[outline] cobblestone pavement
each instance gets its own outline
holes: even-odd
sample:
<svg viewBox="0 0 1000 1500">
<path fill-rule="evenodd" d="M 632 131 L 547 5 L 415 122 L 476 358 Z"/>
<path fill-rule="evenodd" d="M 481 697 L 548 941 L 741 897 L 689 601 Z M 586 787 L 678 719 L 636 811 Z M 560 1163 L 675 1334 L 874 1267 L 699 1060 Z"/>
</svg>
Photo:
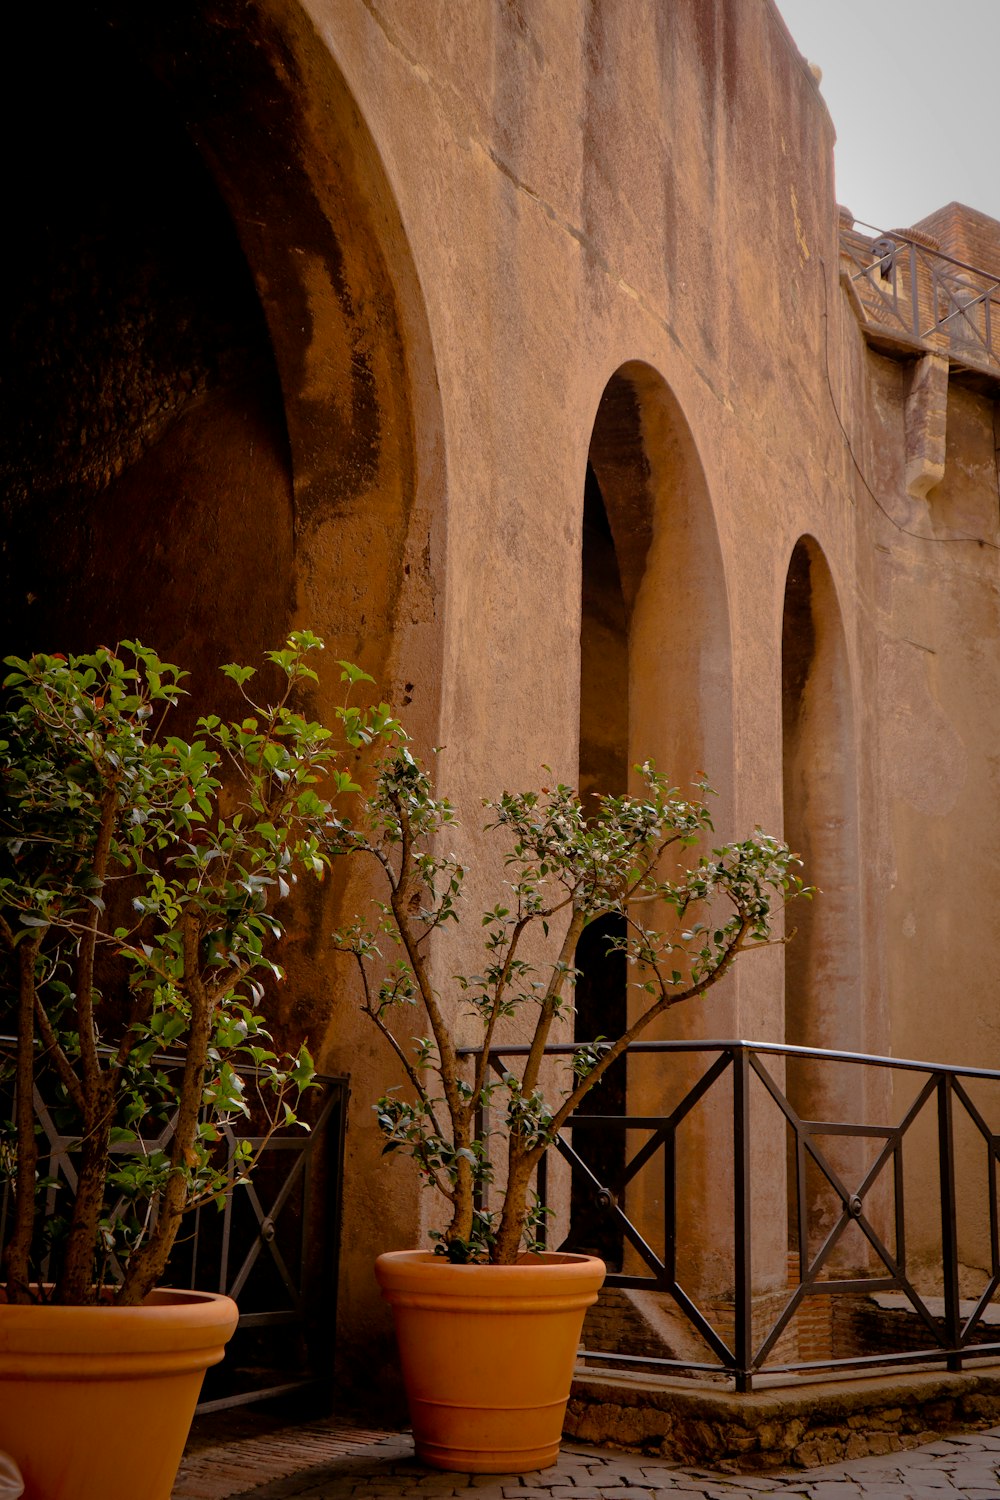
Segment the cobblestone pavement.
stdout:
<svg viewBox="0 0 1000 1500">
<path fill-rule="evenodd" d="M 185 1459 L 172 1500 L 453 1500 L 669 1500 L 750 1500 L 779 1495 L 791 1500 L 941 1500 L 958 1494 L 970 1500 L 1000 1497 L 1000 1430 L 951 1437 L 900 1453 L 851 1461 L 817 1469 L 741 1475 L 684 1467 L 665 1461 L 572 1443 L 566 1445 L 556 1468 L 524 1474 L 485 1476 L 439 1473 L 414 1462 L 408 1434 L 364 1432 L 327 1422 L 304 1427 L 283 1427 L 260 1436 L 200 1449 Z"/>
</svg>

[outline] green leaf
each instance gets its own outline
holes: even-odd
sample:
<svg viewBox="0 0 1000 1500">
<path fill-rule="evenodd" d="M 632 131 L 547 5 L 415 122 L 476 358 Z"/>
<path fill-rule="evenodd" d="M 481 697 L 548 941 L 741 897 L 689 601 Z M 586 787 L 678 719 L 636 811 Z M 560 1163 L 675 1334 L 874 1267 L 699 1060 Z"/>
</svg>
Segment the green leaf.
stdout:
<svg viewBox="0 0 1000 1500">
<path fill-rule="evenodd" d="M 338 665 L 342 668 L 340 681 L 349 682 L 352 686 L 360 682 L 374 683 L 374 679 L 355 664 L 345 660 L 338 660 Z"/>
</svg>

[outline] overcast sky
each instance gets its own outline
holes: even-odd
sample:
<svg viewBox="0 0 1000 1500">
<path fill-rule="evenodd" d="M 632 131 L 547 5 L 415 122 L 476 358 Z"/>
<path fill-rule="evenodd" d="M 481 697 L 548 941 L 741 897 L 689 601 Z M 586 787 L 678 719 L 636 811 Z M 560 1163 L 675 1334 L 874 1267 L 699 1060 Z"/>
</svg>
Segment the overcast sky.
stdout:
<svg viewBox="0 0 1000 1500">
<path fill-rule="evenodd" d="M 836 162 L 837 198 L 858 219 L 883 229 L 907 227 L 954 199 L 1000 219 L 1000 0 L 776 0 L 799 50 L 822 69 L 821 90 L 837 131 Z"/>
</svg>

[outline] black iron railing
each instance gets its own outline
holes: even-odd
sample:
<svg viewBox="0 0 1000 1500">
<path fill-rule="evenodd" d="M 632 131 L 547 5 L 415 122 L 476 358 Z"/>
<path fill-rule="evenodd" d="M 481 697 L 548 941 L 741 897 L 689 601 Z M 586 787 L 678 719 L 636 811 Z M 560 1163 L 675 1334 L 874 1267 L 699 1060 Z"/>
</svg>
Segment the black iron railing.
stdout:
<svg viewBox="0 0 1000 1500">
<path fill-rule="evenodd" d="M 910 349 L 943 354 L 955 365 L 1000 377 L 1000 278 L 931 248 L 898 231 L 865 234 L 856 229 L 844 229 L 840 238 L 844 274 L 855 296 L 858 313 L 870 337 Z"/>
<path fill-rule="evenodd" d="M 265 1140 L 253 1115 L 221 1124 L 217 1158 L 233 1177 L 238 1143 L 262 1149 L 251 1183 L 238 1186 L 222 1203 L 195 1208 L 186 1218 L 163 1279 L 166 1285 L 225 1293 L 236 1300 L 241 1314 L 224 1363 L 207 1374 L 200 1412 L 261 1400 L 295 1390 L 326 1387 L 332 1379 L 343 1148 L 348 1090 L 346 1078 L 322 1076 L 302 1097 L 296 1110 L 310 1129 L 281 1126 Z M 35 1112 L 41 1128 L 38 1173 L 50 1181 L 45 1210 L 47 1217 L 63 1211 L 76 1186 L 75 1152 L 78 1139 L 61 1119 L 43 1084 L 35 1087 Z M 175 1120 L 170 1118 L 143 1132 L 141 1147 L 150 1152 L 168 1148 Z M 0 1192 L 0 1247 L 6 1242 L 11 1206 L 7 1181 Z M 246 1097 L 252 1097 L 253 1069 L 235 1068 L 247 1082 Z M 165 1068 L 181 1066 L 177 1058 L 156 1059 Z M 11 1039 L 0 1037 L 0 1051 L 13 1047 Z M 134 1144 L 111 1150 L 135 1152 Z"/>
<path fill-rule="evenodd" d="M 662 1093 L 664 1109 L 613 1116 L 580 1112 L 570 1118 L 554 1145 L 571 1169 L 576 1200 L 584 1183 L 596 1206 L 619 1227 L 624 1262 L 607 1277 L 607 1287 L 656 1293 L 683 1320 L 705 1357 L 615 1347 L 586 1349 L 586 1362 L 732 1379 L 739 1391 L 751 1390 L 755 1376 L 942 1363 L 954 1371 L 970 1358 L 1000 1354 L 1000 1327 L 994 1329 L 993 1299 L 1000 1284 L 996 1167 L 1000 1149 L 1000 1072 L 744 1041 L 635 1042 L 628 1052 L 628 1098 Z M 587 1134 L 617 1132 L 626 1144 L 615 1180 L 601 1182 L 588 1164 Z M 711 1218 L 714 1289 L 694 1291 Z M 815 1330 L 804 1335 L 807 1307 L 814 1315 L 818 1299 L 827 1299 L 825 1345 L 817 1351 Z M 821 1100 L 854 1108 L 863 1118 L 808 1118 L 809 1104 Z M 787 1279 L 774 1282 L 775 1243 L 785 1250 L 776 1214 L 787 1228 Z M 492 1066 L 500 1075 L 528 1048 L 511 1047 L 491 1052 Z M 961 1287 L 961 1255 L 980 1267 L 977 1285 Z M 543 1200 L 552 1200 L 552 1172 L 542 1161 L 537 1188 Z M 566 1044 L 547 1048 L 553 1067 L 575 1050 Z M 694 1150 L 683 1139 L 696 1115 L 702 1120 Z M 574 1249 L 572 1227 L 560 1247 Z"/>
</svg>

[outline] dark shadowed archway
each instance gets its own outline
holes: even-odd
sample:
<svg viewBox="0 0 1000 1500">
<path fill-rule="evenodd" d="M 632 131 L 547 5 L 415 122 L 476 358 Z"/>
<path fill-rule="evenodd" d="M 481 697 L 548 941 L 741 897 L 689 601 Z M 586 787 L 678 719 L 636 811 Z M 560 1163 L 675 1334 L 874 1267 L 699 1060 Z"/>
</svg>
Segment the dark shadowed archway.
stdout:
<svg viewBox="0 0 1000 1500">
<path fill-rule="evenodd" d="M 5 95 L 7 168 L 15 228 L 2 339 L 6 409 L 0 440 L 5 548 L 4 632 L 10 644 L 73 643 L 141 631 L 194 666 L 258 649 L 298 618 L 383 680 L 390 662 L 415 494 L 417 428 L 433 451 L 436 391 L 419 290 L 390 187 L 351 93 L 299 5 L 218 1 L 199 7 L 140 7 L 106 0 L 88 7 L 59 7 L 59 24 L 26 8 L 11 23 L 9 42 L 19 70 Z"/>
<path fill-rule="evenodd" d="M 792 551 L 786 580 L 782 635 L 783 798 L 786 841 L 802 856 L 805 879 L 820 892 L 814 902 L 798 902 L 793 916 L 794 934 L 785 951 L 785 1041 L 796 1045 L 850 1051 L 863 1051 L 856 755 L 851 677 L 840 608 L 830 569 L 815 539 L 803 537 Z M 863 1070 L 827 1064 L 821 1068 L 789 1059 L 787 1079 L 790 1100 L 802 1119 L 825 1122 L 857 1121 L 863 1118 Z M 810 1169 L 806 1204 L 789 1203 L 789 1234 L 794 1232 L 800 1207 L 806 1215 L 810 1244 L 815 1251 L 841 1213 L 841 1206 L 822 1174 Z M 858 1144 L 829 1134 L 820 1143 L 847 1181 L 858 1175 Z M 853 1255 L 867 1256 L 858 1234 L 838 1247 L 841 1264 Z M 789 1172 L 789 1192 L 793 1192 L 794 1174 Z"/>
</svg>

